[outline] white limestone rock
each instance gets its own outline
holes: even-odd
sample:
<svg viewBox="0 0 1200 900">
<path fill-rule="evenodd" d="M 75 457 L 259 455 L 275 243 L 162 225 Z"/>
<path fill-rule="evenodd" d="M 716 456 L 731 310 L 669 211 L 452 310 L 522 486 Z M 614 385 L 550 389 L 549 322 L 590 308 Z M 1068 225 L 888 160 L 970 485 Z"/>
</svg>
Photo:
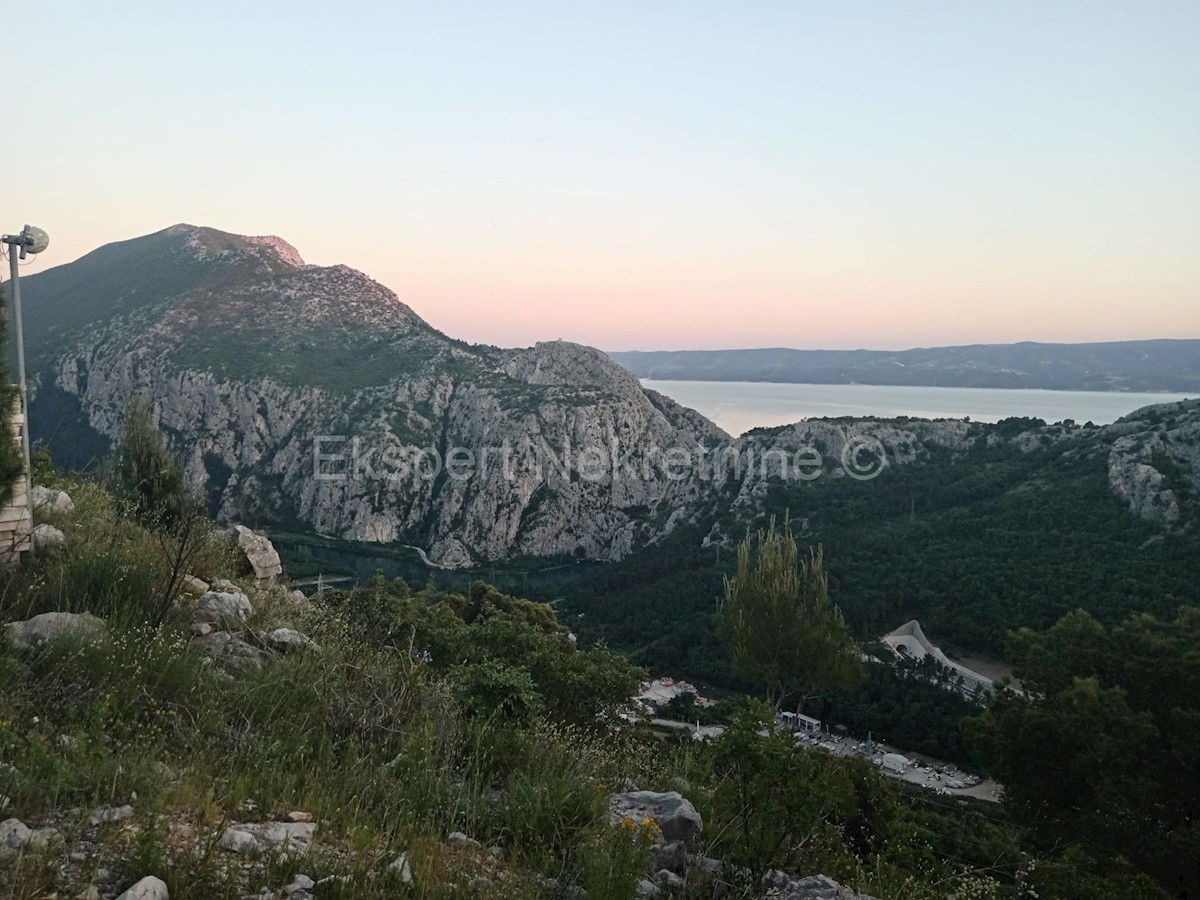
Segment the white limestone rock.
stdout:
<svg viewBox="0 0 1200 900">
<path fill-rule="evenodd" d="M 210 590 L 199 597 L 197 601 L 197 608 L 220 617 L 245 621 L 253 615 L 253 607 L 247 595 L 239 591 L 231 592 Z"/>
<path fill-rule="evenodd" d="M 161 880 L 154 876 L 146 876 L 137 882 L 117 897 L 117 900 L 169 900 L 169 891 L 167 885 Z"/>
<path fill-rule="evenodd" d="M 51 641 L 63 639 L 78 640 L 87 640 L 102 633 L 105 626 L 103 620 L 89 613 L 47 612 L 24 621 L 11 623 L 4 626 L 8 642 L 15 648 L 24 650 L 35 649 Z"/>
</svg>

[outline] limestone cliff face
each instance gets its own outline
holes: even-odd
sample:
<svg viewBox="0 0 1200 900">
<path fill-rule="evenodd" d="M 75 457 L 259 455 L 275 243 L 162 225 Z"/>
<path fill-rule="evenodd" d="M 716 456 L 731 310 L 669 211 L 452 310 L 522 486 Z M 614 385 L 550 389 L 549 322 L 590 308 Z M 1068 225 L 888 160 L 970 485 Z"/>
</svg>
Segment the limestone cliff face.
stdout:
<svg viewBox="0 0 1200 900">
<path fill-rule="evenodd" d="M 1131 511 L 1145 519 L 1165 523 L 1177 522 L 1181 516 L 1179 489 L 1200 491 L 1200 400 L 1150 406 L 1139 410 L 1104 429 L 1114 439 L 1108 459 L 1108 476 L 1113 490 L 1129 503 Z M 1178 487 L 1170 486 L 1177 479 Z"/>
<path fill-rule="evenodd" d="M 453 568 L 519 556 L 571 555 L 594 559 L 618 559 L 651 538 L 673 491 L 659 452 L 672 447 L 689 453 L 728 438 L 704 418 L 640 387 L 638 380 L 595 349 L 559 341 L 515 351 L 470 347 L 436 333 L 385 289 L 351 269 L 305 266 L 296 251 L 278 239 L 248 239 L 178 225 L 169 231 L 187 262 L 206 265 L 193 284 L 153 308 L 92 323 L 42 366 L 39 377 L 77 398 L 91 426 L 111 439 L 118 435 L 128 397 L 144 402 L 185 464 L 190 485 L 208 492 L 223 519 L 292 522 L 332 536 L 375 542 L 409 542 L 426 549 L 432 562 Z"/>
</svg>

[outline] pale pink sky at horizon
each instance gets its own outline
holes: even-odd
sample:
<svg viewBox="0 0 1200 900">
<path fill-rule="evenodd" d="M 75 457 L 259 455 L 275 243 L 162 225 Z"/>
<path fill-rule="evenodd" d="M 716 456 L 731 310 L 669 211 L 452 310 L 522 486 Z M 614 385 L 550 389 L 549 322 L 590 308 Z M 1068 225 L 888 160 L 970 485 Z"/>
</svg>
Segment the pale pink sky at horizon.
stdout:
<svg viewBox="0 0 1200 900">
<path fill-rule="evenodd" d="M 239 233 L 280 235 L 313 264 L 351 264 L 392 289 L 436 328 L 468 341 L 514 346 L 561 338 L 615 350 L 774 346 L 885 349 L 975 343 L 1200 337 L 1200 6 L 1164 0 L 988 6 L 919 2 L 901 11 L 884 2 L 843 9 L 779 2 L 741 11 L 720 4 L 654 8 L 631 4 L 576 10 L 521 2 L 504 11 L 349 3 L 332 20 L 320 4 L 266 2 L 232 19 L 155 3 L 65 4 L 25 12 L 16 22 L 10 70 L 39 73 L 36 92 L 12 110 L 28 167 L 5 183 L 5 232 L 31 221 L 51 232 L 51 247 L 26 273 L 70 261 L 100 245 L 187 222 Z"/>
</svg>

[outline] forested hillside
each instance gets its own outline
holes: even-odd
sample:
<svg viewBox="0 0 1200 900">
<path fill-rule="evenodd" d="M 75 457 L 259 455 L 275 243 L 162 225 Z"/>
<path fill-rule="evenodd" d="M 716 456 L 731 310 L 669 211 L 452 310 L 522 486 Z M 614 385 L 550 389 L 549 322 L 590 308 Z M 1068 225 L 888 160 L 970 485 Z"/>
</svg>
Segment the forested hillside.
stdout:
<svg viewBox="0 0 1200 900">
<path fill-rule="evenodd" d="M 875 638 L 912 618 L 919 618 L 933 638 L 951 651 L 999 656 L 1008 630 L 1018 626 L 1047 627 L 1068 611 L 1081 607 L 1108 624 L 1141 610 L 1169 617 L 1180 604 L 1200 602 L 1200 544 L 1195 486 L 1186 472 L 1166 458 L 1158 459 L 1179 501 L 1180 517 L 1168 525 L 1135 515 L 1110 483 L 1109 458 L 1122 429 L 1074 429 L 1069 438 L 1028 441 L 1019 437 L 1040 425 L 1028 420 L 1011 420 L 996 426 L 976 425 L 974 433 L 984 438 L 959 451 L 929 444 L 924 462 L 888 466 L 879 477 L 869 481 L 824 477 L 808 482 L 775 479 L 768 482 L 755 522 L 790 511 L 801 544 L 824 545 L 831 593 L 859 638 Z M 581 579 L 562 593 L 562 609 L 578 632 L 632 650 L 638 660 L 661 669 L 726 682 L 730 679 L 711 628 L 711 616 L 734 557 L 724 542 L 702 544 L 712 525 L 705 521 L 677 530 L 657 546 Z M 717 522 L 717 533 L 740 536 L 748 523 L 729 516 Z"/>
</svg>

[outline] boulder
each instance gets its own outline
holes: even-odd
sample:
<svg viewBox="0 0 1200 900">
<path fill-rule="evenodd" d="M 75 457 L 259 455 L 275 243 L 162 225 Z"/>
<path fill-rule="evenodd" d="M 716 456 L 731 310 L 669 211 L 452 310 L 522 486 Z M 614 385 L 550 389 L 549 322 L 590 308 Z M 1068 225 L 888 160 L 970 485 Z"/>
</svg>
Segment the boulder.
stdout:
<svg viewBox="0 0 1200 900">
<path fill-rule="evenodd" d="M 88 613 L 51 612 L 38 615 L 26 621 L 11 623 L 4 625 L 8 640 L 17 649 L 34 649 L 50 641 L 67 638 L 78 640 L 85 640 L 102 633 L 105 621 Z"/>
<path fill-rule="evenodd" d="M 616 825 L 626 818 L 632 818 L 636 823 L 648 818 L 653 819 L 662 831 L 663 839 L 668 842 L 679 841 L 691 845 L 703 831 L 703 822 L 695 807 L 678 792 L 629 791 L 612 795 L 610 803 L 609 824 Z"/>
<path fill-rule="evenodd" d="M 272 649 L 282 653 L 310 650 L 319 652 L 321 648 L 317 643 L 307 636 L 297 631 L 287 628 L 278 628 L 266 635 L 266 642 Z"/>
<path fill-rule="evenodd" d="M 266 658 L 266 654 L 261 650 L 251 645 L 237 636 L 227 632 L 214 632 L 193 639 L 193 643 L 201 653 L 215 661 L 223 662 L 235 668 L 260 667 Z"/>
<path fill-rule="evenodd" d="M 253 609 L 248 597 L 243 592 L 234 592 L 214 591 L 210 590 L 202 595 L 197 601 L 197 609 L 212 613 L 220 617 L 237 619 L 245 622 L 252 615 Z"/>
<path fill-rule="evenodd" d="M 874 900 L 874 898 L 856 892 L 839 884 L 826 876 L 820 875 L 797 878 L 778 870 L 771 870 L 763 878 L 762 885 L 768 896 L 774 900 Z"/>
<path fill-rule="evenodd" d="M 34 484 L 31 491 L 30 500 L 34 512 L 70 513 L 74 508 L 73 501 L 65 491 Z"/>
<path fill-rule="evenodd" d="M 197 577 L 192 575 L 184 575 L 181 582 L 181 589 L 186 593 L 199 597 L 210 591 L 211 587 L 208 583 Z"/>
<path fill-rule="evenodd" d="M 641 898 L 655 898 L 661 896 L 661 889 L 651 881 L 642 878 L 637 885 L 636 890 L 636 897 Z"/>
<path fill-rule="evenodd" d="M 32 529 L 31 536 L 35 549 L 41 549 L 66 546 L 66 536 L 60 529 L 43 522 Z"/>
<path fill-rule="evenodd" d="M 217 845 L 222 849 L 242 855 L 256 855 L 261 851 L 261 847 L 254 834 L 240 827 L 227 827 Z"/>
<path fill-rule="evenodd" d="M 268 538 L 255 532 L 243 525 L 234 525 L 232 531 L 233 540 L 243 553 L 256 579 L 260 581 L 270 581 L 282 574 L 282 567 L 279 555 Z"/>
<path fill-rule="evenodd" d="M 0 823 L 0 859 L 13 857 L 26 850 L 43 850 L 61 840 L 61 834 L 54 828 L 33 829 L 27 826 L 18 819 L 11 818 Z"/>
<path fill-rule="evenodd" d="M 210 590 L 219 592 L 236 593 L 241 592 L 241 588 L 234 582 L 223 578 L 216 578 L 211 583 Z"/>
<path fill-rule="evenodd" d="M 154 876 L 146 876 L 137 882 L 117 897 L 117 900 L 169 900 L 169 893 L 166 883 Z"/>
</svg>

